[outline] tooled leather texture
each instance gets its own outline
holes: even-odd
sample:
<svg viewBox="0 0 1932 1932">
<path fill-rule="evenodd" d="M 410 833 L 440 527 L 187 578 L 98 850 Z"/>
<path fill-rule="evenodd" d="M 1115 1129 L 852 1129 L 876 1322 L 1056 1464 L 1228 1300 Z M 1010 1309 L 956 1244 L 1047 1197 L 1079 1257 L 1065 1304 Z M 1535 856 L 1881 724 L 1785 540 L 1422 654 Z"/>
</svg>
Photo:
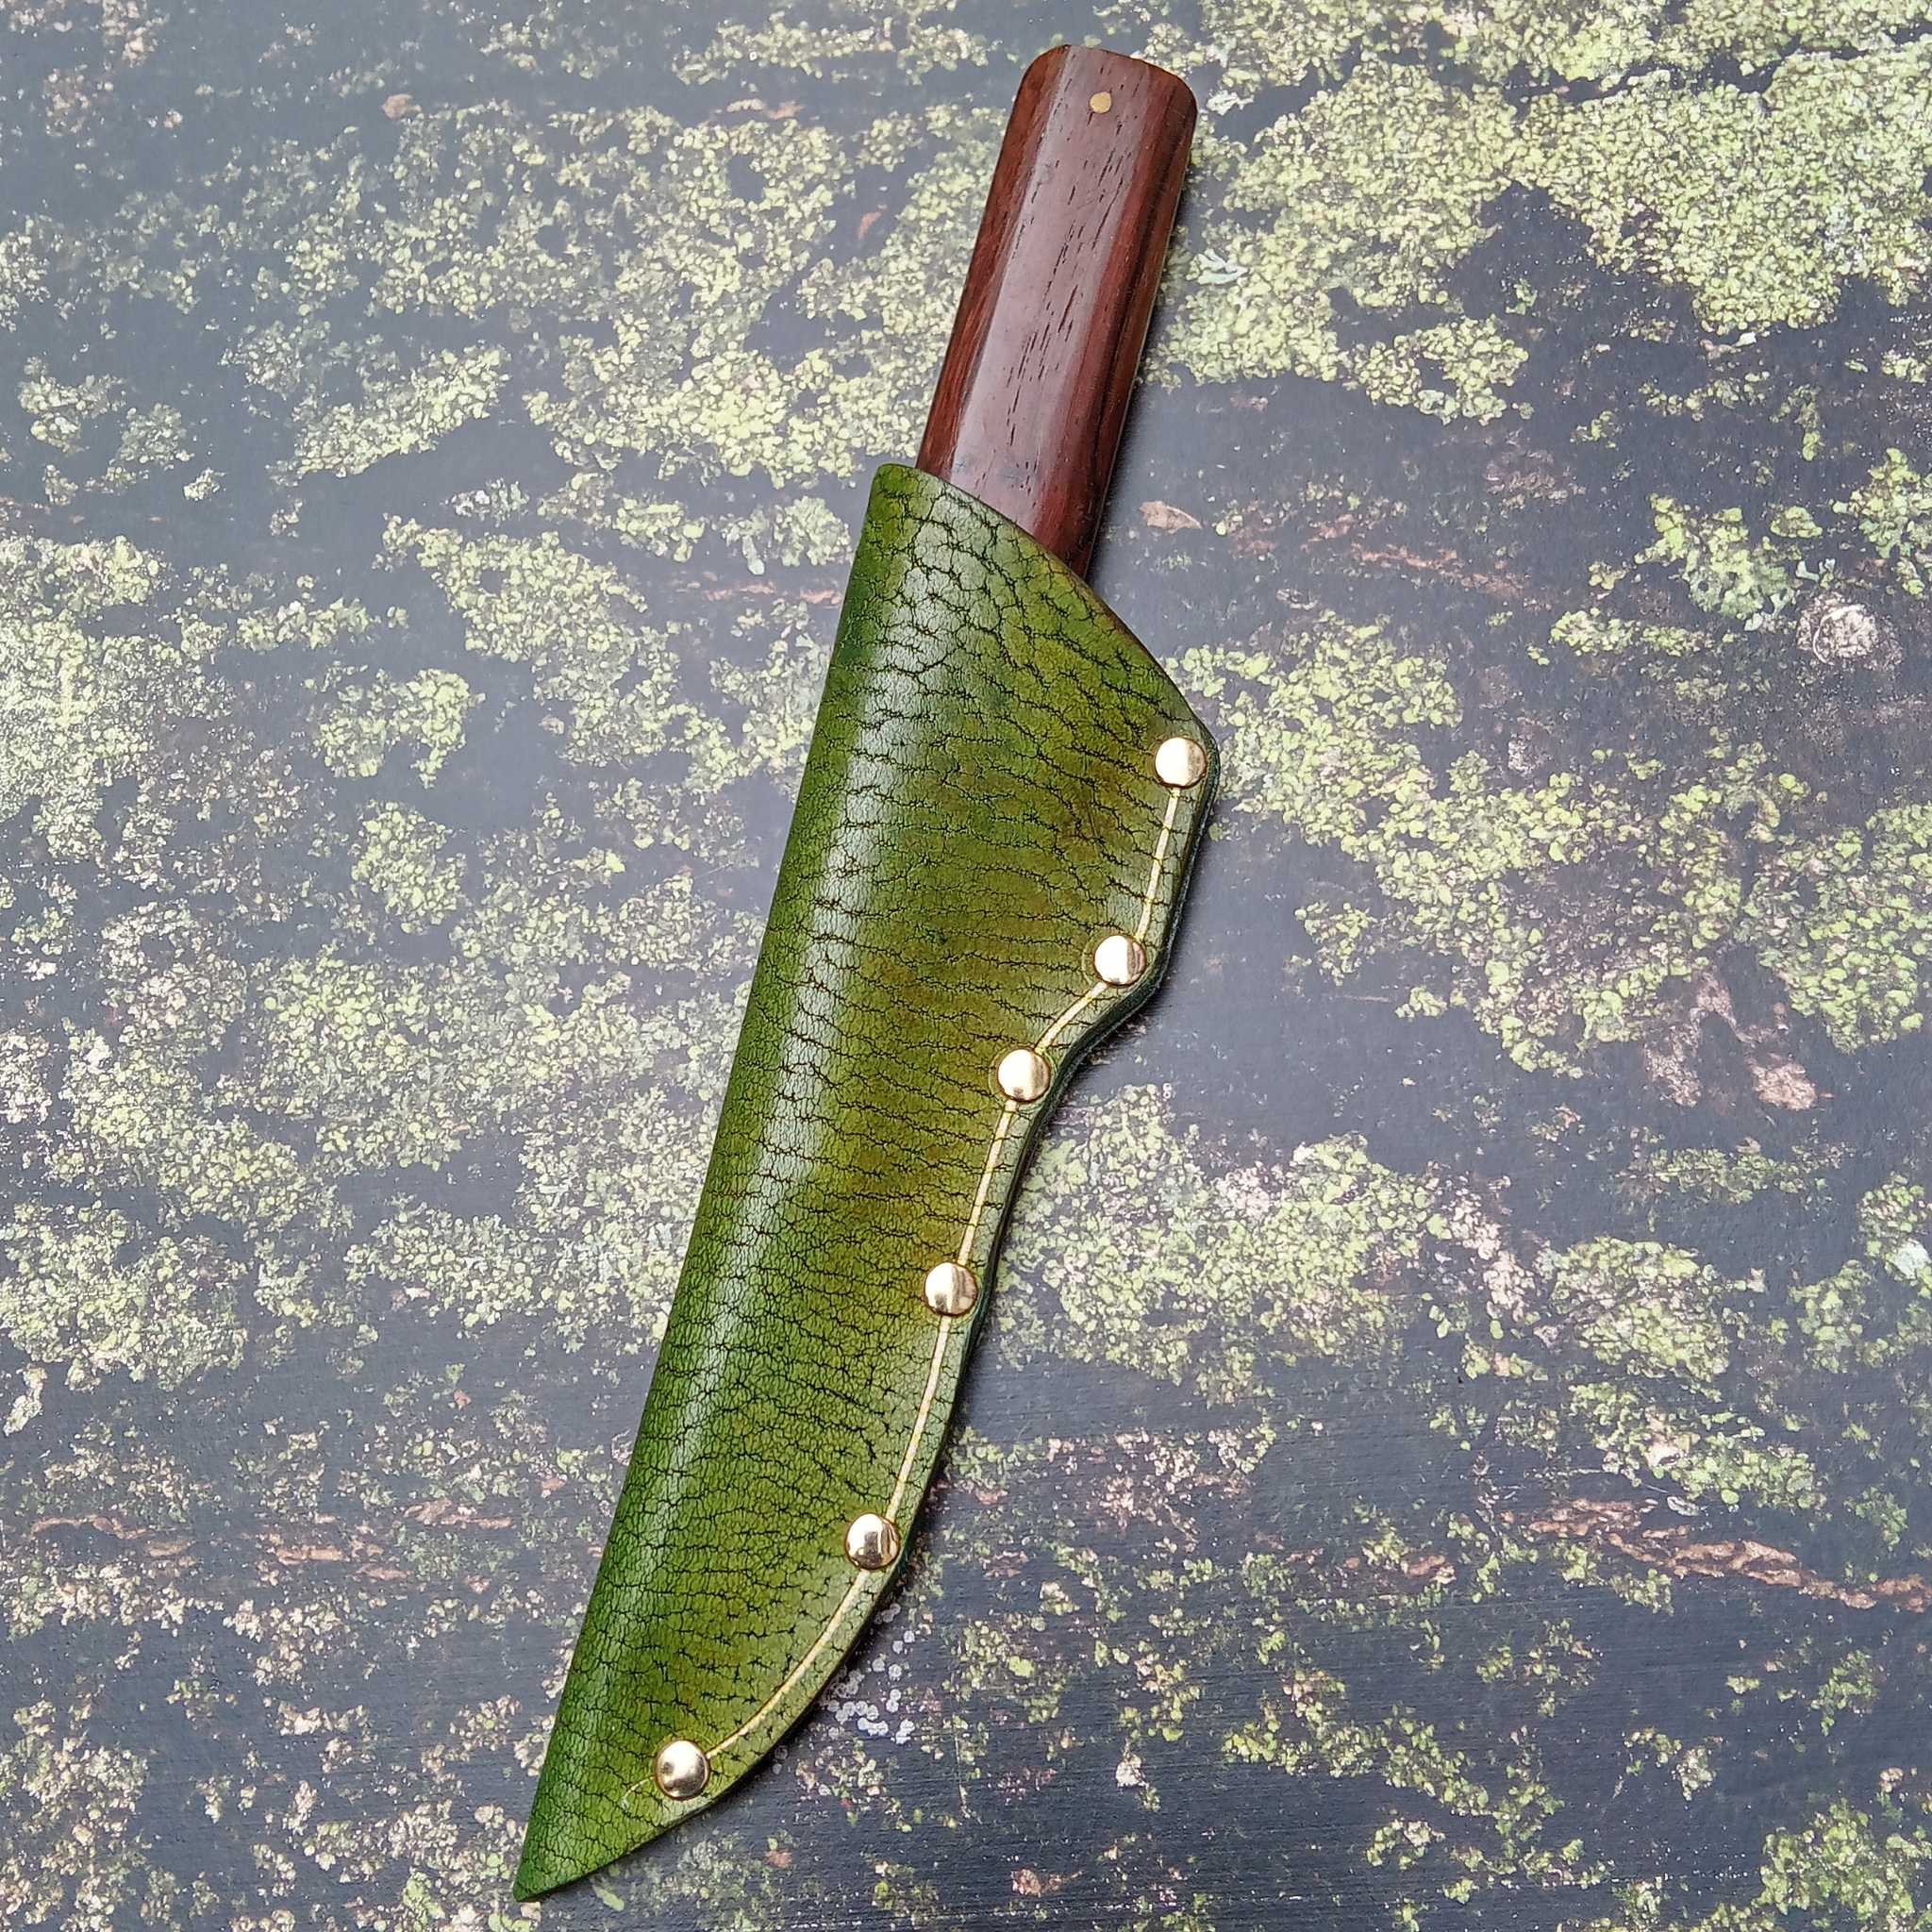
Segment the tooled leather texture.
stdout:
<svg viewBox="0 0 1932 1932">
<path fill-rule="evenodd" d="M 896 1570 L 858 1571 L 843 1549 L 846 1525 L 862 1511 L 886 1514 L 908 1543 L 967 1351 L 991 1298 L 994 1254 L 1027 1151 L 1080 1053 L 1146 996 L 1158 975 L 1213 783 L 1212 743 L 1167 675 L 1074 572 L 983 503 L 922 473 L 891 464 L 875 480 L 701 1200 L 630 1466 L 552 1733 L 515 1885 L 525 1899 L 594 1870 L 718 1798 L 776 1742 L 837 1669 Z M 697 1799 L 667 1799 L 653 1778 L 658 1749 L 678 1736 L 709 1753 L 710 1780 Z M 953 1258 L 974 1270 L 983 1291 L 970 1315 L 936 1316 L 921 1292 L 927 1269 Z M 1027 1044 L 1041 1049 L 1055 1077 L 1039 1103 L 1007 1101 L 993 1074 L 1002 1054 Z M 1124 991 L 1096 978 L 1092 948 L 1113 931 L 1142 938 L 1149 970 Z M 1173 790 L 1154 771 L 1156 745 L 1182 734 L 1208 751 L 1207 777 Z"/>
</svg>

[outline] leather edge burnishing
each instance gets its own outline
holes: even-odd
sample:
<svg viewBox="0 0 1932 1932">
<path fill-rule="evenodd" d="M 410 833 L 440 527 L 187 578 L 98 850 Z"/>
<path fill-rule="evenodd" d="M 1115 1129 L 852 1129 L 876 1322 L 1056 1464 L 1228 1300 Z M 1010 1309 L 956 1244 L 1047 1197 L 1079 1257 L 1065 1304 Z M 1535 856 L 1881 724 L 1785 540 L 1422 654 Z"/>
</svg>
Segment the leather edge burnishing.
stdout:
<svg viewBox="0 0 1932 1932">
<path fill-rule="evenodd" d="M 890 464 L 877 474 L 690 1247 L 627 1477 L 550 1740 L 515 1887 L 527 1899 L 593 1871 L 711 1803 L 757 1763 L 828 1682 L 897 1571 L 939 1451 L 958 1377 L 986 1307 L 1004 1226 L 1031 1148 L 1078 1058 L 1149 995 L 1166 965 L 1179 904 L 1216 779 L 1213 742 L 1162 670 L 1069 567 L 977 499 L 919 472 Z M 899 1003 L 907 1085 L 863 1094 L 865 1135 L 839 1137 L 863 1073 L 841 1028 L 847 1002 Z M 956 846 L 994 910 L 954 954 L 931 954 Z M 907 1170 L 931 1174 L 929 1212 L 897 1206 Z M 820 1446 L 787 1482 L 793 1420 Z M 858 1349 L 854 1368 L 835 1383 L 824 1363 Z M 863 1265 L 874 1250 L 890 1257 L 883 1289 Z M 1050 784 L 1024 769 L 1035 741 Z"/>
</svg>

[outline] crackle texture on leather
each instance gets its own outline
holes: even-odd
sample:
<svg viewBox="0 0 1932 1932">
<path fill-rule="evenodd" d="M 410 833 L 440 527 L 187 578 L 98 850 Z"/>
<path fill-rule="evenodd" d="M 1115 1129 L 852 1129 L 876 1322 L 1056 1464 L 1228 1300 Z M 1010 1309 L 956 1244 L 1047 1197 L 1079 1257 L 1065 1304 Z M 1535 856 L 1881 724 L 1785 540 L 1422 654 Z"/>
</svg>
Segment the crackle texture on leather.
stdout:
<svg viewBox="0 0 1932 1932">
<path fill-rule="evenodd" d="M 711 1802 L 758 1761 L 833 1674 L 893 1574 L 856 1572 L 843 1552 L 847 1523 L 865 1510 L 891 1514 L 908 1542 L 971 1336 L 990 1300 L 994 1252 L 1029 1145 L 1079 1053 L 1146 996 L 1158 975 L 1213 781 L 1211 741 L 1166 675 L 1078 576 L 1013 525 L 962 491 L 905 467 L 877 474 L 693 1230 L 626 1480 L 550 1740 L 515 1887 L 526 1898 L 592 1871 Z M 1056 1080 L 1039 1105 L 1009 1106 L 992 1077 L 1003 1052 L 1045 1041 Z M 710 1753 L 711 1778 L 698 1800 L 667 1800 L 652 1775 L 658 1748 L 676 1735 Z M 922 1298 L 928 1267 L 965 1257 L 985 1285 L 973 1315 L 943 1322 Z M 1100 986 L 1091 949 L 1110 930 L 1143 934 L 1151 966 L 1132 989 Z M 1155 774 L 1155 746 L 1179 733 L 1208 748 L 1208 777 L 1176 793 Z"/>
</svg>

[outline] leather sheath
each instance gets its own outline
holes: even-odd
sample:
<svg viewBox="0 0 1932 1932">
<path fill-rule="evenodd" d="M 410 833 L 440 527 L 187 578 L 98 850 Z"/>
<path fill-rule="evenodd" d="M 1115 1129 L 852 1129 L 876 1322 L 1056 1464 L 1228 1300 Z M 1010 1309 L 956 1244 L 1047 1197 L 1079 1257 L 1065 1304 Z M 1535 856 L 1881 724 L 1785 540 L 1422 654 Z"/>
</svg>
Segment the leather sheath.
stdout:
<svg viewBox="0 0 1932 1932">
<path fill-rule="evenodd" d="M 1213 744 L 1166 674 L 1075 573 L 1007 519 L 954 486 L 891 464 L 876 475 L 701 1198 L 627 1476 L 550 1738 L 515 1886 L 527 1899 L 596 1869 L 713 1802 L 760 1759 L 835 1674 L 898 1567 L 860 1570 L 845 1555 L 846 1526 L 864 1511 L 885 1515 L 905 1542 L 933 1469 L 963 1363 L 989 1302 L 995 1254 L 1029 1150 L 1078 1057 L 1146 998 L 1159 975 L 1214 784 Z M 657 1753 L 673 1737 L 692 1740 L 708 1756 L 709 1778 L 697 1797 L 667 1798 L 653 1776 Z M 928 1268 L 957 1259 L 983 1288 L 969 1314 L 936 1315 L 921 1291 Z M 994 1074 L 1001 1057 L 1024 1045 L 1042 1055 L 1054 1077 L 1038 1102 L 1008 1099 Z M 1124 989 L 1097 975 L 1095 944 L 1112 932 L 1140 939 L 1148 970 Z M 1174 736 L 1201 746 L 1207 769 L 1191 786 L 1163 783 L 1154 753 Z"/>
</svg>

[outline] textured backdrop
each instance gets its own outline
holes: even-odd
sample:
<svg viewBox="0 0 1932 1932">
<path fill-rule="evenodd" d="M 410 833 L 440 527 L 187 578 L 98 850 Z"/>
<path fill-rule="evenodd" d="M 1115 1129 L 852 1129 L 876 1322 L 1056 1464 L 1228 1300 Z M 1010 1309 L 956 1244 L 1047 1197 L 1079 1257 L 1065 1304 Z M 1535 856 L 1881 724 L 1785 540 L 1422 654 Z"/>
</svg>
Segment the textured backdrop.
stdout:
<svg viewBox="0 0 1932 1932">
<path fill-rule="evenodd" d="M 1025 1197 L 942 1489 L 887 1618 L 775 1763 L 713 1814 L 541 1911 L 559 1927 L 1280 1927 L 1895 1932 L 1932 1924 L 1932 1088 L 1923 1020 L 1932 997 L 1932 15 L 1916 0 L 1125 0 L 1108 7 L 736 0 L 0 0 L 0 1917 L 23 1925 L 434 1931 L 533 1923 L 507 1893 L 522 1818 L 674 1281 L 871 464 L 914 445 L 1005 109 L 1025 59 L 1057 38 L 1097 38 L 1179 69 L 1204 103 L 1197 163 L 1097 579 L 1223 735 L 1227 784 L 1169 990 L 1078 1085 Z"/>
</svg>

